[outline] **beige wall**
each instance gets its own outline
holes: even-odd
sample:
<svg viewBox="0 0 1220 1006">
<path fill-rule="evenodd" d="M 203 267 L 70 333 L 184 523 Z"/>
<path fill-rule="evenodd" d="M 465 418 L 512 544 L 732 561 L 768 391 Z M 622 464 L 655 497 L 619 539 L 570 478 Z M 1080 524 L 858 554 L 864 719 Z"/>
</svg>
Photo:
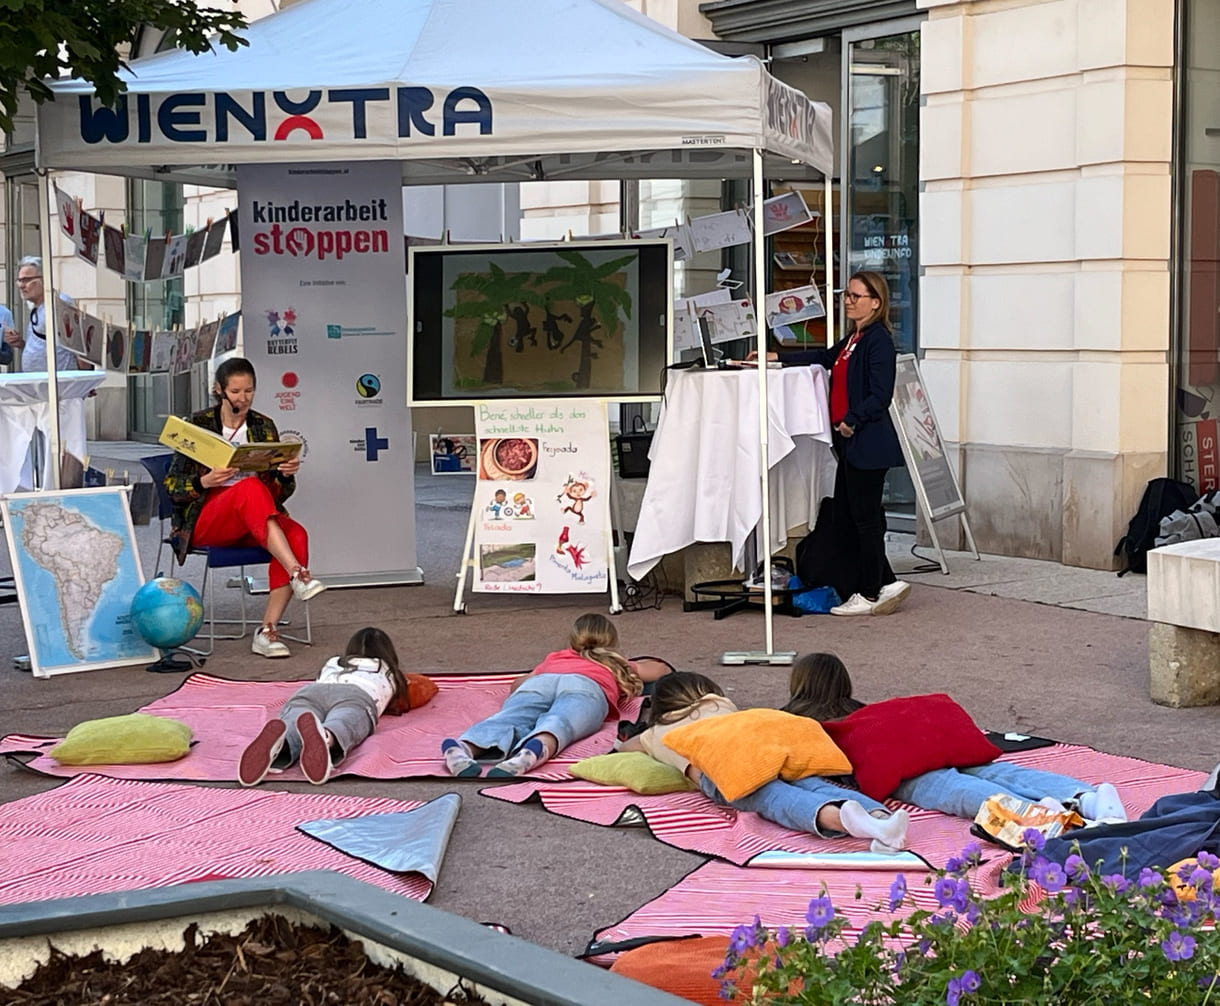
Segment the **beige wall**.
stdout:
<svg viewBox="0 0 1220 1006">
<path fill-rule="evenodd" d="M 1170 288 L 1173 0 L 1057 0 L 1030 2 L 923 0 L 930 17 L 923 29 L 921 148 L 922 309 L 923 372 L 947 438 L 960 444 L 960 467 L 973 530 L 982 549 L 1105 569 L 1146 480 L 1166 470 Z"/>
</svg>

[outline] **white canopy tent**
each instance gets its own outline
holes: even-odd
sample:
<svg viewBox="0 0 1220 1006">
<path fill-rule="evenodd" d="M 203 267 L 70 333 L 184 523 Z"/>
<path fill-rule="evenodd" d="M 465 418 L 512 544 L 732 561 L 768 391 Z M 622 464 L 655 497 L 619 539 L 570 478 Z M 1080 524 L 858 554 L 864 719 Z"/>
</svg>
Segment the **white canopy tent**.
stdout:
<svg viewBox="0 0 1220 1006">
<path fill-rule="evenodd" d="M 49 83 L 56 98 L 38 108 L 36 162 L 40 168 L 85 171 L 204 185 L 234 186 L 236 163 L 392 160 L 402 163 L 404 184 L 575 179 L 751 177 L 753 184 L 755 234 L 762 235 L 765 162 L 775 177 L 825 179 L 829 208 L 833 153 L 830 109 L 770 76 L 756 57 L 726 58 L 634 11 L 621 0 L 306 0 L 253 23 L 244 33 L 249 46 L 200 55 L 175 50 L 134 61 L 124 75 L 128 92 L 116 111 L 99 107 L 88 84 L 74 79 Z M 754 242 L 754 303 L 763 302 L 764 243 Z M 760 439 L 767 458 L 767 372 L 760 368 Z M 769 567 L 765 578 L 766 651 L 774 649 Z M 50 266 L 49 200 L 44 198 L 43 259 Z M 767 472 L 764 464 L 762 534 L 770 541 Z M 758 347 L 765 348 L 765 323 L 759 310 Z M 826 297 L 830 305 L 834 268 L 828 268 Z"/>
</svg>

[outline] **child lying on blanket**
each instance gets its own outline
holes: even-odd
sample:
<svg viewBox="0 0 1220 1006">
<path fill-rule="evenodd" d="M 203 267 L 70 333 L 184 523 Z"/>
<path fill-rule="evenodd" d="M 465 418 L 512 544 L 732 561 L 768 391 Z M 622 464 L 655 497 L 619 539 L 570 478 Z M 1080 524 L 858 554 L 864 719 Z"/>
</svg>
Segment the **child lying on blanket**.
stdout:
<svg viewBox="0 0 1220 1006">
<path fill-rule="evenodd" d="M 381 629 L 366 627 L 352 635 L 342 656 L 330 657 L 315 680 L 294 692 L 284 704 L 276 719 L 269 720 L 243 753 L 239 761 L 238 776 L 242 786 L 255 786 L 271 771 L 282 770 L 300 760 L 302 772 L 312 784 L 324 783 L 342 758 L 373 732 L 382 713 L 398 715 L 411 709 L 410 685 L 400 668 L 395 646 Z M 427 698 L 436 691 L 433 684 Z"/>
<path fill-rule="evenodd" d="M 531 673 L 518 678 L 499 712 L 471 726 L 458 739 L 446 738 L 440 747 L 450 774 L 465 778 L 479 777 L 483 770 L 476 759 L 489 756 L 502 758 L 487 774 L 492 778 L 517 777 L 537 768 L 572 743 L 596 732 L 610 714 L 618 715 L 619 702 L 640 695 L 645 683 L 667 674 L 671 668 L 665 662 L 651 658 L 632 663 L 620 653 L 617 629 L 608 618 L 595 612 L 579 616 L 570 633 L 567 649 L 550 653 Z"/>
<path fill-rule="evenodd" d="M 1075 778 L 1000 761 L 972 767 L 936 769 L 903 781 L 893 793 L 893 798 L 919 807 L 973 820 L 988 796 L 1004 793 L 1045 804 L 1055 809 L 1072 808 L 1089 820 L 1126 821 L 1126 811 L 1113 784 L 1106 782 L 1094 786 Z M 794 663 L 790 677 L 790 700 L 782 709 L 823 722 L 841 719 L 865 704 L 852 697 L 852 683 L 846 667 L 834 653 L 813 653 L 801 657 Z"/>
<path fill-rule="evenodd" d="M 620 744 L 623 751 L 641 751 L 686 773 L 707 796 L 719 804 L 751 812 L 791 829 L 824 837 L 851 836 L 872 839 L 875 844 L 892 849 L 905 848 L 908 814 L 904 811 L 890 812 L 885 806 L 859 792 L 840 787 L 820 777 L 809 777 L 791 782 L 777 779 L 735 801 L 727 802 L 711 780 L 685 758 L 664 744 L 664 735 L 684 723 L 736 712 L 737 708 L 712 679 L 694 672 L 675 672 L 658 680 L 649 716 L 649 728 Z"/>
</svg>

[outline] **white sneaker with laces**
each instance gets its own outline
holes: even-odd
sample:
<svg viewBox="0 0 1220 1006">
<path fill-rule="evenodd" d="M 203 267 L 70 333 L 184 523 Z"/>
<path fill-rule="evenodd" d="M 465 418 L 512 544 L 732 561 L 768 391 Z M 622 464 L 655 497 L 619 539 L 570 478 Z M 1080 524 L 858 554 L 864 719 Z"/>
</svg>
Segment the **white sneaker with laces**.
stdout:
<svg viewBox="0 0 1220 1006">
<path fill-rule="evenodd" d="M 844 616 L 873 615 L 876 602 L 868 601 L 862 594 L 857 593 L 850 596 L 848 601 L 830 609 L 832 615 Z"/>
<path fill-rule="evenodd" d="M 900 606 L 910 593 L 911 587 L 909 583 L 897 580 L 884 586 L 880 590 L 878 599 L 874 607 L 873 614 L 880 615 L 892 613 Z"/>
<path fill-rule="evenodd" d="M 307 569 L 301 567 L 294 572 L 290 580 L 294 595 L 297 600 L 304 602 L 309 600 L 327 589 L 324 583 L 312 577 Z"/>
<path fill-rule="evenodd" d="M 290 656 L 290 650 L 279 638 L 275 628 L 263 625 L 254 635 L 252 645 L 252 652 L 267 658 L 284 658 Z"/>
</svg>

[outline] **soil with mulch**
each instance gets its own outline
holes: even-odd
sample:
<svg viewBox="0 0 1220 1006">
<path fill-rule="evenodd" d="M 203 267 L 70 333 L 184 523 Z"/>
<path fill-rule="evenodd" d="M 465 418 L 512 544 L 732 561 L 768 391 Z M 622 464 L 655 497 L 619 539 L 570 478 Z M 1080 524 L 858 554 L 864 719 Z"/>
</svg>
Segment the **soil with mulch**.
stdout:
<svg viewBox="0 0 1220 1006">
<path fill-rule="evenodd" d="M 53 950 L 51 958 L 13 991 L 0 986 L 0 1003 L 24 1006 L 139 1006 L 160 1004 L 182 1006 L 348 1006 L 489 1006 L 486 1000 L 460 986 L 442 993 L 398 968 L 390 969 L 372 963 L 359 942 L 350 940 L 339 930 L 292 924 L 281 916 L 267 915 L 254 920 L 238 935 L 212 934 L 201 942 L 197 924 L 191 923 L 184 932 L 185 948 L 179 951 L 144 949 L 122 964 L 107 961 L 100 949 L 82 957 Z"/>
</svg>

